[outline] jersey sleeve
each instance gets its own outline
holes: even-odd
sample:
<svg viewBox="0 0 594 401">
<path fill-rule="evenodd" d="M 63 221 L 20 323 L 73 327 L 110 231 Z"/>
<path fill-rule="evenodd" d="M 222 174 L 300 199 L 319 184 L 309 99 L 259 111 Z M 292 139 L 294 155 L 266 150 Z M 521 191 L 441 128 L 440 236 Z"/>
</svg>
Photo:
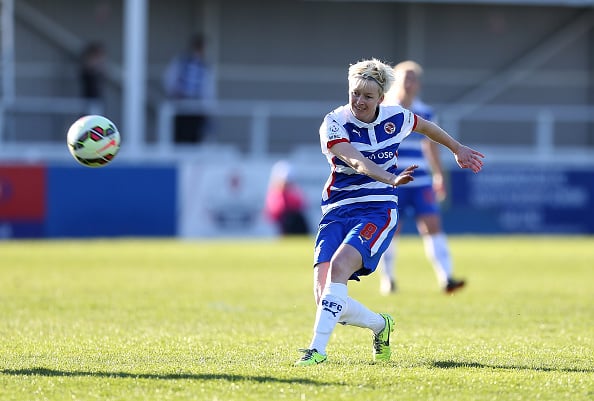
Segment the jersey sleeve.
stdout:
<svg viewBox="0 0 594 401">
<path fill-rule="evenodd" d="M 417 115 L 409 110 L 408 109 L 404 109 L 404 115 L 403 128 L 402 130 L 407 132 L 409 131 L 411 132 L 415 130 L 417 123 Z"/>
<path fill-rule="evenodd" d="M 417 123 L 417 118 L 418 118 L 416 114 L 407 109 L 401 108 L 401 111 L 397 114 L 402 114 L 402 123 L 400 127 L 400 130 L 397 136 L 398 141 L 401 142 L 407 137 L 415 130 Z"/>
<path fill-rule="evenodd" d="M 324 120 L 320 128 L 319 135 L 320 133 L 320 141 L 322 153 L 327 154 L 329 149 L 337 143 L 344 142 L 350 142 L 349 136 L 345 129 L 334 119 L 333 119 L 331 115 L 327 115 Z"/>
</svg>

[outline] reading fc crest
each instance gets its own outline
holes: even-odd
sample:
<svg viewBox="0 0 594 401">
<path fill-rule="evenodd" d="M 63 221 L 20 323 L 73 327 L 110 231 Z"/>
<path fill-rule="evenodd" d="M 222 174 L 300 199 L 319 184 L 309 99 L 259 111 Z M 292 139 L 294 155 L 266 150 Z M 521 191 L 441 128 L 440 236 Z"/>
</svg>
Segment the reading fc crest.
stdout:
<svg viewBox="0 0 594 401">
<path fill-rule="evenodd" d="M 396 127 L 394 123 L 392 122 L 388 122 L 384 125 L 384 129 L 387 134 L 394 134 Z"/>
</svg>

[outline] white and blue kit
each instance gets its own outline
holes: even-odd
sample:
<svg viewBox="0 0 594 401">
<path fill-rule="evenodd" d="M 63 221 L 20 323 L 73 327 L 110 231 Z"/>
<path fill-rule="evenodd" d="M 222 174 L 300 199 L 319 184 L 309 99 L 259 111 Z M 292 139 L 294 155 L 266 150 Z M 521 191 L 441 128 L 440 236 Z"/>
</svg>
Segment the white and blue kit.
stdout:
<svg viewBox="0 0 594 401">
<path fill-rule="evenodd" d="M 414 174 L 415 180 L 397 189 L 399 209 L 401 216 L 407 213 L 411 213 L 415 218 L 420 214 L 435 214 L 439 212 L 439 205 L 437 201 L 433 190 L 432 183 L 431 167 L 428 162 L 423 153 L 422 146 L 422 141 L 427 139 L 424 135 L 414 132 L 399 146 L 399 161 L 400 165 L 397 172 L 400 173 L 404 167 L 414 164 L 419 165 Z M 410 110 L 427 121 L 434 121 L 434 114 L 432 108 L 419 100 L 415 100 L 411 105 Z"/>
<path fill-rule="evenodd" d="M 328 262 L 341 244 L 346 243 L 356 248 L 362 255 L 363 267 L 352 276 L 353 280 L 362 275 L 368 275 L 376 269 L 381 256 L 392 239 L 398 220 L 398 199 L 395 187 L 358 173 L 328 150 L 338 142 L 349 142 L 367 158 L 377 164 L 386 171 L 397 174 L 397 163 L 400 143 L 415 129 L 417 118 L 414 113 L 397 105 L 385 106 L 380 104 L 377 118 L 371 123 L 362 122 L 356 119 L 352 113 L 349 105 L 344 105 L 327 114 L 320 128 L 320 138 L 322 151 L 326 156 L 331 168 L 331 173 L 323 189 L 321 206 L 323 216 L 318 229 L 314 259 L 314 264 Z"/>
</svg>

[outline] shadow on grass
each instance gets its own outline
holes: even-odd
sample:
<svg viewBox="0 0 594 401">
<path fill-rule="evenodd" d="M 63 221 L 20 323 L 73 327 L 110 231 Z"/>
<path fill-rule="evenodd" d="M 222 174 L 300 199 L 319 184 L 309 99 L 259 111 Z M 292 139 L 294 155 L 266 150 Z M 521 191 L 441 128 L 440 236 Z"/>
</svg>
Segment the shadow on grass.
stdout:
<svg viewBox="0 0 594 401">
<path fill-rule="evenodd" d="M 0 373 L 7 375 L 22 376 L 73 377 L 93 377 L 116 378 L 150 379 L 163 380 L 223 380 L 231 382 L 246 381 L 252 381 L 260 383 L 284 383 L 314 385 L 333 385 L 338 383 L 327 383 L 304 378 L 279 378 L 268 376 L 250 376 L 227 374 L 202 374 L 182 373 L 160 374 L 141 373 L 139 374 L 124 372 L 98 372 L 76 371 L 65 371 L 39 367 L 25 369 L 5 369 L 0 371 Z"/>
<path fill-rule="evenodd" d="M 594 369 L 565 368 L 543 367 L 539 367 L 507 365 L 493 365 L 474 362 L 436 361 L 435 361 L 431 365 L 436 368 L 446 369 L 463 368 L 495 369 L 512 370 L 527 370 L 549 372 L 565 372 L 588 373 L 593 373 Z"/>
</svg>

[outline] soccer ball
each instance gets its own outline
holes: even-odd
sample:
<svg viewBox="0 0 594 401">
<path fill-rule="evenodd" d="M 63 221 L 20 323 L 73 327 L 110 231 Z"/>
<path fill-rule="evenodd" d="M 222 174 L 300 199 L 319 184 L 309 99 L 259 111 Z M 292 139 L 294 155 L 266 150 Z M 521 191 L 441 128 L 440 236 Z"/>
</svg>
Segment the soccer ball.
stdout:
<svg viewBox="0 0 594 401">
<path fill-rule="evenodd" d="M 120 134 L 114 123 L 105 117 L 100 115 L 88 115 L 80 118 L 72 124 L 67 133 L 67 142 L 68 148 L 73 157 L 82 165 L 90 167 L 100 167 L 110 163 L 119 151 L 121 139 Z"/>
</svg>

